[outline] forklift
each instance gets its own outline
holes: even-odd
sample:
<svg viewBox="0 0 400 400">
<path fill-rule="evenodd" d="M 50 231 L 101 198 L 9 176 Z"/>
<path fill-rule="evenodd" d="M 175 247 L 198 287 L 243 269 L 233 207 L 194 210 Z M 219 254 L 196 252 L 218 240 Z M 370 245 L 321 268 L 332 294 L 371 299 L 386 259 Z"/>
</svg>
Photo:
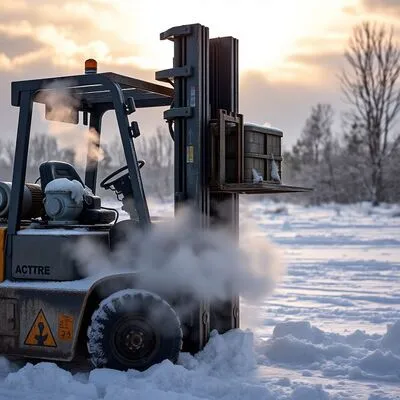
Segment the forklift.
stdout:
<svg viewBox="0 0 400 400">
<path fill-rule="evenodd" d="M 93 240 L 112 252 L 119 243 L 127 238 L 133 229 L 146 231 L 153 228 L 141 177 L 141 168 L 145 168 L 145 161 L 137 158 L 134 144 L 140 133 L 138 122 L 128 117 L 146 107 L 168 107 L 164 114 L 174 146 L 174 196 L 175 210 L 188 206 L 195 210 L 198 217 L 192 221 L 196 228 L 207 230 L 221 225 L 238 239 L 239 194 L 263 194 L 308 191 L 304 188 L 283 185 L 281 181 L 281 131 L 252 124 L 245 124 L 238 108 L 238 40 L 232 37 L 209 38 L 209 29 L 200 23 L 174 27 L 160 34 L 160 39 L 173 41 L 174 48 L 173 68 L 155 72 L 156 84 L 111 72 L 98 73 L 96 60 L 86 59 L 85 74 L 12 82 L 11 104 L 19 109 L 19 114 L 12 182 L 0 182 L 0 352 L 3 356 L 60 362 L 71 362 L 80 359 L 89 360 L 94 368 L 135 369 L 142 371 L 166 359 L 176 362 L 181 351 L 196 353 L 204 347 L 212 330 L 222 333 L 239 327 L 239 292 L 224 301 L 197 300 L 189 312 L 182 313 L 180 304 L 186 304 L 191 293 L 164 294 L 151 287 L 151 281 L 145 288 L 139 285 L 140 266 L 133 266 L 131 273 L 112 273 L 95 276 L 83 276 L 71 251 L 80 239 Z M 60 160 L 49 160 L 38 166 L 39 183 L 25 182 L 33 106 L 34 102 L 44 104 L 46 118 L 76 124 L 81 121 L 100 138 L 103 115 L 108 111 L 115 113 L 126 163 L 100 182 L 100 188 L 116 192 L 129 216 L 127 220 L 117 222 L 113 211 L 102 206 L 102 199 L 96 195 L 99 158 L 88 154 L 84 177 L 80 176 L 74 166 Z M 68 113 L 53 112 L 55 105 L 47 99 L 67 92 Z"/>
</svg>

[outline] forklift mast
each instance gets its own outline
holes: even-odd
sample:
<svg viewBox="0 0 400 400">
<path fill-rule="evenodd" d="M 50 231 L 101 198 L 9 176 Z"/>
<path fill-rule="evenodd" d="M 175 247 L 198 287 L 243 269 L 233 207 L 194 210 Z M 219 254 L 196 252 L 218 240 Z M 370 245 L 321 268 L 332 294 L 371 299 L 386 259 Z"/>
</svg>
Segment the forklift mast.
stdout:
<svg viewBox="0 0 400 400">
<path fill-rule="evenodd" d="M 175 169 L 175 209 L 189 202 L 198 210 L 201 220 L 196 222 L 203 228 L 207 228 L 214 224 L 224 225 L 234 236 L 238 238 L 239 202 L 239 195 L 235 193 L 218 193 L 210 190 L 210 167 L 212 162 L 211 145 L 211 121 L 218 118 L 219 110 L 223 110 L 228 114 L 238 114 L 238 40 L 232 37 L 209 38 L 209 28 L 199 24 L 174 27 L 160 34 L 160 40 L 173 40 L 174 46 L 173 68 L 156 72 L 156 80 L 173 83 L 174 89 L 173 106 L 163 114 L 166 121 L 174 121 Z M 232 300 L 210 304 L 208 310 L 206 304 L 204 312 L 210 316 L 210 324 L 220 332 L 239 327 L 239 297 L 232 293 Z M 199 321 L 200 331 L 203 321 Z"/>
<path fill-rule="evenodd" d="M 209 40 L 209 29 L 199 24 L 194 24 L 174 27 L 160 34 L 160 40 L 170 39 L 174 44 L 174 55 L 173 68 L 156 72 L 156 79 L 165 82 L 172 82 L 174 87 L 174 96 L 171 108 L 164 113 L 164 117 L 168 122 L 174 121 L 175 167 L 175 202 L 176 208 L 188 202 L 192 203 L 201 213 L 202 218 L 201 227 L 209 227 L 211 215 L 214 221 L 222 220 L 222 216 L 218 212 L 218 204 L 222 202 L 230 205 L 230 214 L 224 213 L 224 222 L 231 226 L 233 231 L 237 232 L 238 210 L 238 195 L 230 193 L 218 193 L 210 191 L 210 166 L 212 162 L 210 121 L 218 118 L 219 109 L 229 114 L 238 114 L 238 40 L 232 37 L 214 38 Z"/>
</svg>

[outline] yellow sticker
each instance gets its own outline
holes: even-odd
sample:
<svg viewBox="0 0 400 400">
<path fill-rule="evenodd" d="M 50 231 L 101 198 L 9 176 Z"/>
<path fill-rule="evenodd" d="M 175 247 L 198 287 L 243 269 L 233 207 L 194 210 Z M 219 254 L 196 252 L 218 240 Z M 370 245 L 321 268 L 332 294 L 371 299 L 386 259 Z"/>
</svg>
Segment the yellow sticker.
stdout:
<svg viewBox="0 0 400 400">
<path fill-rule="evenodd" d="M 193 163 L 194 161 L 194 146 L 192 145 L 188 145 L 187 148 L 187 163 Z"/>
<path fill-rule="evenodd" d="M 73 337 L 73 329 L 74 321 L 73 316 L 65 314 L 59 314 L 58 319 L 58 330 L 57 335 L 60 340 L 67 341 L 71 341 Z"/>
<path fill-rule="evenodd" d="M 39 346 L 48 347 L 57 347 L 57 346 L 52 333 L 49 325 L 43 311 L 40 310 L 32 325 L 24 342 L 25 345 Z"/>
</svg>

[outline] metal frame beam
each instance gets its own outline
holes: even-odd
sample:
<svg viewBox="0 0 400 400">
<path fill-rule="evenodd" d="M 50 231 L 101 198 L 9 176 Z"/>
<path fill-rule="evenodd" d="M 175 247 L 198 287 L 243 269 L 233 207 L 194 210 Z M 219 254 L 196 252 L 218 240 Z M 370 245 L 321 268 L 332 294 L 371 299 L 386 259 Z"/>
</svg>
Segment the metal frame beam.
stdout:
<svg viewBox="0 0 400 400">
<path fill-rule="evenodd" d="M 232 37 L 210 38 L 210 95 L 211 117 L 217 119 L 220 115 L 220 110 L 224 110 L 229 114 L 231 113 L 238 114 L 239 108 L 238 40 Z M 221 225 L 228 229 L 237 240 L 239 237 L 239 194 L 235 193 L 216 193 L 210 192 L 211 213 L 213 224 Z M 239 328 L 239 297 L 236 293 L 232 293 L 232 299 L 222 302 L 216 302 L 211 305 L 211 315 L 216 317 L 211 319 L 211 329 L 217 329 L 221 334 L 233 328 Z M 221 168 L 225 169 L 225 151 L 220 155 Z M 238 170 L 239 176 L 241 165 L 235 165 Z M 240 163 L 240 155 L 238 155 L 237 163 Z M 220 133 L 225 131 L 220 127 Z"/>
<path fill-rule="evenodd" d="M 192 223 L 204 228 L 209 225 L 209 197 L 207 165 L 209 155 L 208 146 L 209 123 L 210 119 L 209 98 L 209 32 L 208 28 L 199 24 L 174 27 L 160 34 L 160 40 L 167 39 L 174 41 L 174 49 L 173 68 L 156 73 L 156 78 L 163 81 L 167 79 L 173 81 L 174 87 L 173 107 L 164 113 L 164 118 L 174 123 L 175 185 L 175 210 L 179 209 L 181 206 L 190 204 L 197 211 L 196 218 Z M 185 351 L 196 352 L 203 348 L 208 339 L 209 333 L 209 302 L 205 300 L 199 303 L 199 308 L 191 314 L 190 330 L 191 334 L 189 340 L 185 342 Z"/>
<path fill-rule="evenodd" d="M 109 91 L 86 92 L 82 98 L 82 92 L 71 90 L 71 95 L 75 96 L 78 104 L 77 111 L 89 111 L 95 106 L 100 104 L 109 110 L 113 108 L 112 100 Z M 122 90 L 125 100 L 130 96 L 134 99 L 136 108 L 158 107 L 163 106 L 170 106 L 172 101 L 172 97 L 169 97 L 151 93 L 147 93 L 134 89 L 126 89 Z M 41 90 L 35 93 L 34 101 L 42 104 L 46 104 L 46 96 L 43 96 L 43 91 Z"/>
<path fill-rule="evenodd" d="M 106 72 L 108 73 L 89 74 L 83 75 L 56 77 L 52 78 L 12 82 L 12 89 L 11 102 L 13 106 L 20 106 L 21 94 L 26 91 L 47 93 L 60 87 L 71 92 L 72 94 L 76 93 L 80 94 L 79 98 L 84 101 L 86 93 L 93 95 L 95 93 L 102 92 L 110 93 L 109 86 L 110 82 L 118 84 L 121 89 L 136 89 L 151 96 L 148 98 L 159 99 L 172 99 L 174 91 L 172 88 L 118 74 Z M 108 101 L 112 101 L 110 96 Z"/>
</svg>

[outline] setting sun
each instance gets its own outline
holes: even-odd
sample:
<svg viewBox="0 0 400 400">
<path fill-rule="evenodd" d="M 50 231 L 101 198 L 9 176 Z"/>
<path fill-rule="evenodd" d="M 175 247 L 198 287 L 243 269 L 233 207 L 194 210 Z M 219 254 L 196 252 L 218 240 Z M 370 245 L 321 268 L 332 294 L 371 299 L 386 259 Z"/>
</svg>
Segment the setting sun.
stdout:
<svg viewBox="0 0 400 400">
<path fill-rule="evenodd" d="M 120 17 L 114 21 L 116 37 L 128 45 L 133 45 L 140 56 L 122 57 L 116 59 L 119 64 L 133 63 L 145 69 L 162 67 L 170 62 L 172 52 L 171 46 L 158 40 L 160 31 L 173 26 L 193 22 L 200 22 L 210 28 L 210 37 L 233 36 L 239 38 L 240 48 L 240 71 L 255 70 L 272 73 L 279 78 L 279 68 L 282 68 L 286 58 L 298 51 L 316 52 L 320 49 L 313 49 L 300 44 L 308 39 L 320 35 L 335 35 L 334 30 L 345 6 L 351 6 L 356 0 L 340 0 L 333 2 L 321 2 L 317 0 L 308 0 L 300 2 L 291 0 L 273 1 L 249 1 L 247 8 L 240 2 L 225 1 L 214 2 L 207 0 L 188 7 L 188 3 L 182 0 L 176 1 L 174 7 L 158 11 L 159 7 L 158 2 L 154 1 L 143 2 L 133 7 L 128 1 L 121 0 L 114 4 Z M 100 25 L 102 29 L 110 27 L 105 23 Z M 120 30 L 121 21 L 124 21 L 125 28 Z"/>
</svg>

